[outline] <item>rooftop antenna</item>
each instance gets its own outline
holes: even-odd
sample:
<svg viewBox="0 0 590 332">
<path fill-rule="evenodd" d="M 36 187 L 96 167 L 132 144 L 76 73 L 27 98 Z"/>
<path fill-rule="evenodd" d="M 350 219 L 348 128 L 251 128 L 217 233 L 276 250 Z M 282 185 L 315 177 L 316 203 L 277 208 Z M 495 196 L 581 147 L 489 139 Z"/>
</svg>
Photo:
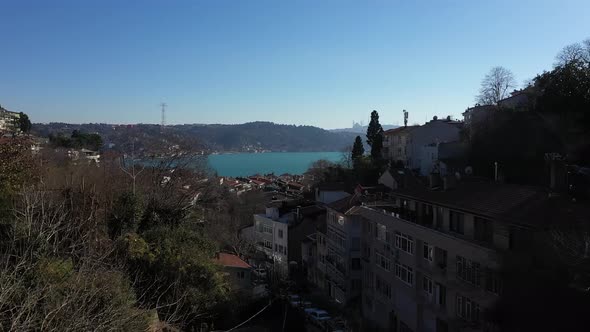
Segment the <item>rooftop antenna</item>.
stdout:
<svg viewBox="0 0 590 332">
<path fill-rule="evenodd" d="M 167 104 L 164 102 L 163 102 L 160 104 L 161 108 L 161 129 L 163 129 L 166 125 L 166 119 L 165 115 Z"/>
<path fill-rule="evenodd" d="M 409 114 L 404 108 L 403 112 L 404 116 L 404 127 L 407 127 L 408 118 L 408 114 Z"/>
</svg>

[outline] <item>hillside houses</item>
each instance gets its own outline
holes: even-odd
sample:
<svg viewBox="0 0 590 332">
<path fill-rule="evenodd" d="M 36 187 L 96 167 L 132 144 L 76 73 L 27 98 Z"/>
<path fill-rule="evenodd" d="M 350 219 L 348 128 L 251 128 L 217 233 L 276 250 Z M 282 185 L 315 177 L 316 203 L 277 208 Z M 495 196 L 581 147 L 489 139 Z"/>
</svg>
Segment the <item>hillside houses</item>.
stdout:
<svg viewBox="0 0 590 332">
<path fill-rule="evenodd" d="M 20 114 L 16 112 L 12 112 L 5 109 L 0 106 L 0 134 L 3 133 L 15 134 L 20 132 L 20 123 L 19 125 Z"/>
</svg>

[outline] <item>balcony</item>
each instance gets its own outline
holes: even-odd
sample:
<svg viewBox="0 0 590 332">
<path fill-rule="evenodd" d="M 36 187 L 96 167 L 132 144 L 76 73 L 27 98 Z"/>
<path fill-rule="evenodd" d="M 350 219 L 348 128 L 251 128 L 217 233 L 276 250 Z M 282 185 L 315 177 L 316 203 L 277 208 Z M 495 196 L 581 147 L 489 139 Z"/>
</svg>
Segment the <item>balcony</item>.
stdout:
<svg viewBox="0 0 590 332">
<path fill-rule="evenodd" d="M 431 276 L 436 279 L 445 279 L 447 275 L 448 268 L 446 264 L 441 262 L 437 263 L 436 260 L 432 261 L 425 260 L 420 257 L 417 265 L 420 270 Z"/>
<path fill-rule="evenodd" d="M 346 269 L 343 264 L 339 263 L 333 258 L 329 256 L 327 256 L 326 259 L 327 265 L 338 272 L 340 275 L 344 276 L 346 273 Z"/>
</svg>

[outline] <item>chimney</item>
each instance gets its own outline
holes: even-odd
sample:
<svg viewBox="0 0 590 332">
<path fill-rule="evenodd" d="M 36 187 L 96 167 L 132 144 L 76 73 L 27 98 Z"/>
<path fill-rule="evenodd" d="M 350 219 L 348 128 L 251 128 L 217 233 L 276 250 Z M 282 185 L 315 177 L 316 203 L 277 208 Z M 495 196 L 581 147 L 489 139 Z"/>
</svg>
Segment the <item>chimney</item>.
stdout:
<svg viewBox="0 0 590 332">
<path fill-rule="evenodd" d="M 498 162 L 494 162 L 494 181 L 497 182 L 498 182 Z"/>
</svg>

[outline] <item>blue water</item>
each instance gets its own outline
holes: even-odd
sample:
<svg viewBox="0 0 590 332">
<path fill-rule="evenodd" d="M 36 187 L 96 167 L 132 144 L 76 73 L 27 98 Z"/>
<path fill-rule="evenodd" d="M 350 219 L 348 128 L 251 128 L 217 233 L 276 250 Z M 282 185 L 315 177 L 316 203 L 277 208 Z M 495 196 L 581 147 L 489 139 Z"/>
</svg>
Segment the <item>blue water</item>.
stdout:
<svg viewBox="0 0 590 332">
<path fill-rule="evenodd" d="M 209 165 L 217 172 L 219 176 L 229 176 L 233 177 L 240 176 L 248 176 L 256 174 L 265 174 L 272 173 L 279 175 L 286 173 L 293 174 L 303 174 L 313 162 L 323 159 L 334 162 L 340 162 L 342 159 L 342 152 L 274 152 L 272 153 L 246 153 L 226 154 L 210 155 L 208 158 Z"/>
</svg>

